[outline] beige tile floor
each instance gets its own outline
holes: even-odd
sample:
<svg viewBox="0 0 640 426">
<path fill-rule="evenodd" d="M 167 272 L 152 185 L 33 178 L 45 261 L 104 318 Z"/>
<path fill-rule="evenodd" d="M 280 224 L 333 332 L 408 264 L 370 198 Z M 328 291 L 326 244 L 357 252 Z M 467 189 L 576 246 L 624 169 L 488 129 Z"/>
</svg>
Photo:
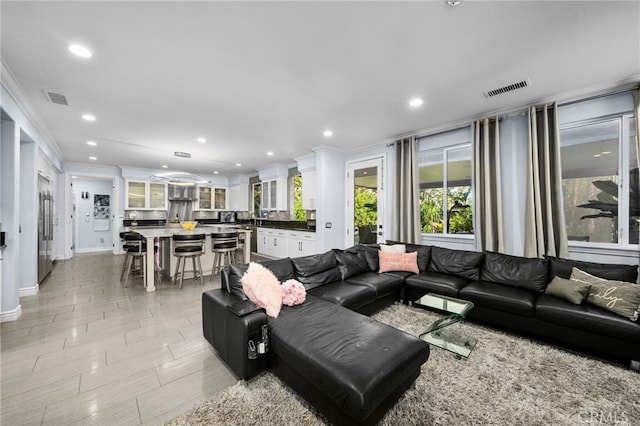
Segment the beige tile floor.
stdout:
<svg viewBox="0 0 640 426">
<path fill-rule="evenodd" d="M 219 277 L 213 282 L 206 276 L 204 289 L 197 280 L 185 281 L 183 290 L 179 290 L 166 279 L 157 286 L 157 292 L 148 293 L 143 289 L 141 277 L 131 280 L 125 289 L 119 279 L 123 256 L 102 253 L 75 255 L 71 260 L 57 261 L 51 275 L 40 288 L 39 294 L 20 298 L 23 314 L 17 321 L 0 324 L 0 425 L 152 425 L 161 424 L 188 410 L 237 381 L 217 356 L 209 343 L 202 337 L 201 292 L 220 286 Z"/>
</svg>

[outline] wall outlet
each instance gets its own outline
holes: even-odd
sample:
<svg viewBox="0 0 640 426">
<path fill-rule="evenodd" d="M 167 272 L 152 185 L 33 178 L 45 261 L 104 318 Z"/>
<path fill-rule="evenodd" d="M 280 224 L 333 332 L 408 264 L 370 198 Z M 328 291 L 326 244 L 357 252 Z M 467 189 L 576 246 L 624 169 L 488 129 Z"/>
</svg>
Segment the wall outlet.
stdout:
<svg viewBox="0 0 640 426">
<path fill-rule="evenodd" d="M 332 222 L 326 222 L 325 224 L 325 228 L 332 228 Z"/>
</svg>

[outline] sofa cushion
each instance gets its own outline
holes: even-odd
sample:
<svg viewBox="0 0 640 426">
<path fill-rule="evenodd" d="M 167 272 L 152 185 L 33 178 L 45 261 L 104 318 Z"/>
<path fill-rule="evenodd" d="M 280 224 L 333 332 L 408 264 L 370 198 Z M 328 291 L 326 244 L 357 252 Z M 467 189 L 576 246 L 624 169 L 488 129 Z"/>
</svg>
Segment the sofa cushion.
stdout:
<svg viewBox="0 0 640 426">
<path fill-rule="evenodd" d="M 379 269 L 379 260 L 378 253 L 379 251 L 377 246 L 357 245 L 357 250 L 359 254 L 366 262 L 368 266 L 370 271 L 377 272 Z"/>
<path fill-rule="evenodd" d="M 549 260 L 550 270 L 550 277 L 559 276 L 562 278 L 569 279 L 571 275 L 573 266 L 590 274 L 598 277 L 612 280 L 616 280 L 628 282 L 637 282 L 638 276 L 638 266 L 634 265 L 612 264 L 604 264 L 566 259 L 548 256 L 544 256 Z"/>
<path fill-rule="evenodd" d="M 334 250 L 335 255 L 339 266 L 342 280 L 345 280 L 355 275 L 356 275 L 370 271 L 367 262 L 355 252 L 344 251 L 340 250 Z"/>
<path fill-rule="evenodd" d="M 588 304 L 576 305 L 562 299 L 547 295 L 540 295 L 536 303 L 536 318 L 551 323 L 566 327 L 583 330 L 594 333 L 635 342 L 640 342 L 640 323 L 630 321 L 626 318 L 609 311 L 593 305 Z"/>
<path fill-rule="evenodd" d="M 293 307 L 284 307 L 278 318 L 268 318 L 270 334 L 270 350 L 289 367 L 308 378 L 310 383 L 355 421 L 366 419 L 382 402 L 396 392 L 399 384 L 404 383 L 428 359 L 429 347 L 425 342 L 391 327 L 337 305 L 309 295 L 305 304 Z"/>
<path fill-rule="evenodd" d="M 242 278 L 245 272 L 247 271 L 249 264 L 233 264 L 226 267 L 228 272 L 227 279 L 227 290 L 228 292 L 237 296 L 243 300 L 249 300 L 244 292 L 242 285 Z"/>
<path fill-rule="evenodd" d="M 561 298 L 577 305 L 581 304 L 588 296 L 591 286 L 590 284 L 566 279 L 556 276 L 547 287 L 545 294 Z"/>
<path fill-rule="evenodd" d="M 461 288 L 465 286 L 469 283 L 468 279 L 446 274 L 443 274 L 435 272 L 428 272 L 410 276 L 406 278 L 406 289 L 415 293 L 424 294 L 431 292 L 448 296 L 457 297 Z"/>
<path fill-rule="evenodd" d="M 336 304 L 340 305 L 352 310 L 357 310 L 363 306 L 373 303 L 376 299 L 376 291 L 371 287 L 354 284 L 350 284 L 340 281 L 313 288 L 307 293 Z"/>
<path fill-rule="evenodd" d="M 398 241 L 386 240 L 387 244 L 404 244 L 406 248 L 406 253 L 417 252 L 418 254 L 418 267 L 421 273 L 427 270 L 430 260 L 432 247 L 430 246 L 397 242 Z"/>
<path fill-rule="evenodd" d="M 417 252 L 410 253 L 390 252 L 380 251 L 379 256 L 379 273 L 394 271 L 403 271 L 407 272 L 418 273 L 419 271 L 417 263 Z"/>
<path fill-rule="evenodd" d="M 535 302 L 539 293 L 515 287 L 484 281 L 477 281 L 469 284 L 460 290 L 459 295 L 460 299 L 471 301 L 474 305 L 527 317 L 533 317 L 535 313 Z"/>
<path fill-rule="evenodd" d="M 480 271 L 483 257 L 483 253 L 468 251 L 443 248 L 433 246 L 431 252 L 431 261 L 428 267 L 428 271 L 449 274 L 475 281 L 480 279 Z"/>
<path fill-rule="evenodd" d="M 273 272 L 280 282 L 295 278 L 294 268 L 290 258 L 289 257 L 285 258 L 258 262 L 262 265 Z"/>
<path fill-rule="evenodd" d="M 337 281 L 341 281 L 341 273 L 336 260 L 335 254 L 332 250 L 325 253 L 295 258 L 291 259 L 296 275 L 296 279 L 304 285 L 307 290 L 329 283 Z"/>
<path fill-rule="evenodd" d="M 548 261 L 545 259 L 520 257 L 486 251 L 481 274 L 481 281 L 488 281 L 522 288 L 534 291 L 544 292 L 548 282 Z"/>
<path fill-rule="evenodd" d="M 591 286 L 587 298 L 587 302 L 628 318 L 632 321 L 637 321 L 640 309 L 640 285 L 614 280 L 608 280 L 594 276 L 574 267 L 571 277 L 571 280 L 586 284 Z"/>
<path fill-rule="evenodd" d="M 393 274 L 378 274 L 374 272 L 367 272 L 350 278 L 346 282 L 348 283 L 361 285 L 370 287 L 375 290 L 376 298 L 380 298 L 401 290 L 404 279 Z"/>
</svg>

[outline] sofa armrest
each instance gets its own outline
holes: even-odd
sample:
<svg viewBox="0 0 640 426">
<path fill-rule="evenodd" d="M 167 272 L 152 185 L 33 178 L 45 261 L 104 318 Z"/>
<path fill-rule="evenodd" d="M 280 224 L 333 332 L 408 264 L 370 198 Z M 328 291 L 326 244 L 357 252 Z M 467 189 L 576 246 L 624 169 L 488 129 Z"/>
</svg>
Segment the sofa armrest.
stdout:
<svg viewBox="0 0 640 426">
<path fill-rule="evenodd" d="M 238 297 L 220 289 L 216 289 L 203 293 L 202 298 L 203 332 L 204 336 L 213 346 L 218 354 L 231 370 L 241 379 L 247 380 L 258 374 L 266 368 L 266 353 L 268 349 L 268 334 L 266 313 L 249 301 L 243 301 Z"/>
</svg>

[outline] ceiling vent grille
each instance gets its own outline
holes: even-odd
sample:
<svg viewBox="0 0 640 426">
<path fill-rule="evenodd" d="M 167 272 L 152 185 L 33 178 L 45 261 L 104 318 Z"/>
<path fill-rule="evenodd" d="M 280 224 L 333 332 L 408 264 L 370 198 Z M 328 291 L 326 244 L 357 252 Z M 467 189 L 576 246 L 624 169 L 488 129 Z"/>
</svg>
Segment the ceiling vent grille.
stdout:
<svg viewBox="0 0 640 426">
<path fill-rule="evenodd" d="M 187 158 L 191 158 L 191 154 L 186 152 L 182 152 L 176 151 L 178 152 L 174 152 L 174 155 L 178 157 Z"/>
<path fill-rule="evenodd" d="M 515 83 L 496 89 L 491 90 L 483 93 L 486 98 L 489 98 L 501 94 L 531 86 L 531 83 L 529 79 L 519 82 Z"/>
<path fill-rule="evenodd" d="M 67 98 L 63 95 L 55 92 L 45 90 L 45 95 L 50 102 L 55 104 L 64 105 L 69 105 Z"/>
</svg>

